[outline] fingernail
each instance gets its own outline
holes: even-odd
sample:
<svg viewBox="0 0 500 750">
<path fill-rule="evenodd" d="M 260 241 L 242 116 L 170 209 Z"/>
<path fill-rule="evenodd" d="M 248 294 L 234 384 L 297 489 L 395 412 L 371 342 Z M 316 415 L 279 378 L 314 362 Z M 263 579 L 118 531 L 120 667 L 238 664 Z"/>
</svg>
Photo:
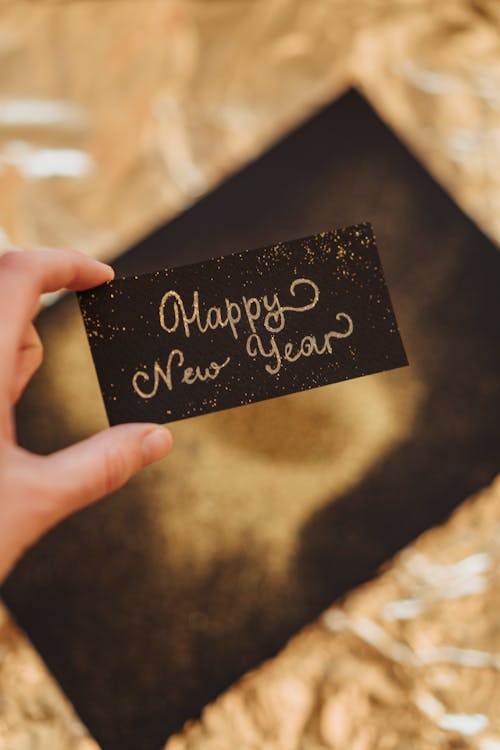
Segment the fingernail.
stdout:
<svg viewBox="0 0 500 750">
<path fill-rule="evenodd" d="M 158 426 L 144 436 L 142 444 L 143 457 L 145 466 L 161 458 L 167 454 L 171 447 L 172 443 L 172 435 L 168 429 Z"/>
<path fill-rule="evenodd" d="M 102 272 L 106 272 L 107 276 L 109 277 L 109 281 L 113 280 L 115 276 L 115 272 L 112 266 L 111 266 L 96 259 L 93 259 L 96 265 L 101 271 Z"/>
<path fill-rule="evenodd" d="M 107 264 L 101 263 L 101 265 L 107 272 L 110 277 L 109 281 L 110 280 L 114 279 L 115 275 L 115 271 L 114 270 L 111 266 Z"/>
</svg>

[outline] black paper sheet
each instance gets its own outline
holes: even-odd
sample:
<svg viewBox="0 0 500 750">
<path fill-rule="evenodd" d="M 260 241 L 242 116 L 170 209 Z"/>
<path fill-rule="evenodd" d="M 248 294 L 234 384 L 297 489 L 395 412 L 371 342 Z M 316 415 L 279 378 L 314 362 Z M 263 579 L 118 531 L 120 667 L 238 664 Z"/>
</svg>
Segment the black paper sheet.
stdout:
<svg viewBox="0 0 500 750">
<path fill-rule="evenodd" d="M 121 279 L 79 294 L 80 305 L 110 424 L 134 421 L 167 422 L 279 396 L 406 365 L 407 363 L 370 224 L 359 225 L 194 264 Z"/>
<path fill-rule="evenodd" d="M 436 183 L 357 93 L 350 91 L 173 220 L 149 233 L 114 262 L 118 276 L 128 276 L 201 261 L 220 255 L 371 218 L 411 367 L 377 376 L 373 405 L 368 401 L 357 426 L 363 431 L 380 412 L 392 415 L 398 389 L 410 389 L 399 423 L 404 435 L 385 449 L 376 464 L 364 469 L 339 495 L 334 489 L 338 461 L 344 461 L 343 444 L 358 432 L 349 421 L 339 435 L 337 418 L 323 426 L 314 422 L 317 401 L 291 396 L 289 406 L 263 402 L 262 406 L 180 423 L 176 441 L 182 457 L 190 450 L 194 479 L 177 480 L 175 451 L 162 466 L 141 473 L 105 503 L 97 503 L 56 528 L 23 558 L 3 588 L 2 596 L 102 748 L 109 750 L 156 750 L 242 675 L 276 654 L 286 642 L 340 596 L 368 579 L 403 546 L 430 527 L 443 522 L 463 499 L 491 482 L 498 473 L 500 390 L 499 367 L 500 253 Z M 79 372 L 62 392 L 59 367 L 71 365 L 79 324 L 70 294 L 40 313 L 36 323 L 46 349 L 46 360 L 17 407 L 18 438 L 25 449 L 45 454 L 77 441 L 99 424 L 91 404 L 88 423 L 73 400 L 95 398 L 91 372 Z M 293 539 L 293 558 L 281 569 L 280 521 L 271 481 L 259 479 L 263 503 L 248 510 L 240 476 L 234 483 L 232 515 L 220 500 L 231 467 L 210 463 L 226 444 L 248 467 L 250 482 L 254 465 L 287 478 L 291 459 L 315 483 L 318 467 L 331 472 L 332 485 L 315 510 L 305 514 Z M 366 383 L 353 381 L 354 388 L 331 387 L 333 396 L 340 391 L 353 420 L 359 412 L 352 403 Z M 264 454 L 271 437 L 286 442 L 277 460 Z M 303 503 L 303 485 L 290 492 L 290 515 Z M 261 446 L 255 429 L 269 432 Z M 327 454 L 320 453 L 324 440 L 333 443 Z M 286 452 L 294 438 L 299 445 L 292 455 Z M 201 484 L 206 473 L 215 491 Z M 276 424 L 283 414 L 293 422 Z M 316 428 L 323 435 L 314 446 Z M 268 561 L 278 559 L 278 573 Z"/>
</svg>

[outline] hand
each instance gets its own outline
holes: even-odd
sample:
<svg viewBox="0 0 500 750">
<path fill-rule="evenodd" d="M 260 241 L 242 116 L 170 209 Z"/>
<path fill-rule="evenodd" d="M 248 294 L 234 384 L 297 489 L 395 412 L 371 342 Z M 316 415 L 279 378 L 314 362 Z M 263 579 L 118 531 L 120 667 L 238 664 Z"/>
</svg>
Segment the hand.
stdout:
<svg viewBox="0 0 500 750">
<path fill-rule="evenodd" d="M 31 545 L 46 531 L 68 515 L 121 486 L 138 470 L 165 455 L 172 445 L 172 437 L 167 429 L 150 423 L 121 425 L 104 431 L 82 442 L 48 456 L 40 456 L 29 453 L 16 444 L 13 407 L 42 360 L 42 345 L 32 321 L 38 309 L 40 294 L 61 289 L 82 290 L 110 281 L 114 276 L 113 269 L 80 253 L 61 250 L 12 251 L 0 257 L 0 584 L 25 549 Z"/>
</svg>

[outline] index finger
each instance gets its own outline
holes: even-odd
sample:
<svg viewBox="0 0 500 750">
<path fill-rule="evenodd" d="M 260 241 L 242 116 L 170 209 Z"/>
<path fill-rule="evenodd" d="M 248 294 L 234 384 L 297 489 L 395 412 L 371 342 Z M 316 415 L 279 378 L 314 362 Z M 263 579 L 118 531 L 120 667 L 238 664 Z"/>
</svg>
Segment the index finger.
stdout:
<svg viewBox="0 0 500 750">
<path fill-rule="evenodd" d="M 46 249 L 38 250 L 8 252 L 0 257 L 0 398 L 5 395 L 6 390 L 10 387 L 18 344 L 27 325 L 37 310 L 40 294 L 47 292 L 52 292 L 62 289 L 81 290 L 93 287 L 112 280 L 115 271 L 109 266 L 99 262 L 79 252 L 66 250 Z"/>
</svg>

